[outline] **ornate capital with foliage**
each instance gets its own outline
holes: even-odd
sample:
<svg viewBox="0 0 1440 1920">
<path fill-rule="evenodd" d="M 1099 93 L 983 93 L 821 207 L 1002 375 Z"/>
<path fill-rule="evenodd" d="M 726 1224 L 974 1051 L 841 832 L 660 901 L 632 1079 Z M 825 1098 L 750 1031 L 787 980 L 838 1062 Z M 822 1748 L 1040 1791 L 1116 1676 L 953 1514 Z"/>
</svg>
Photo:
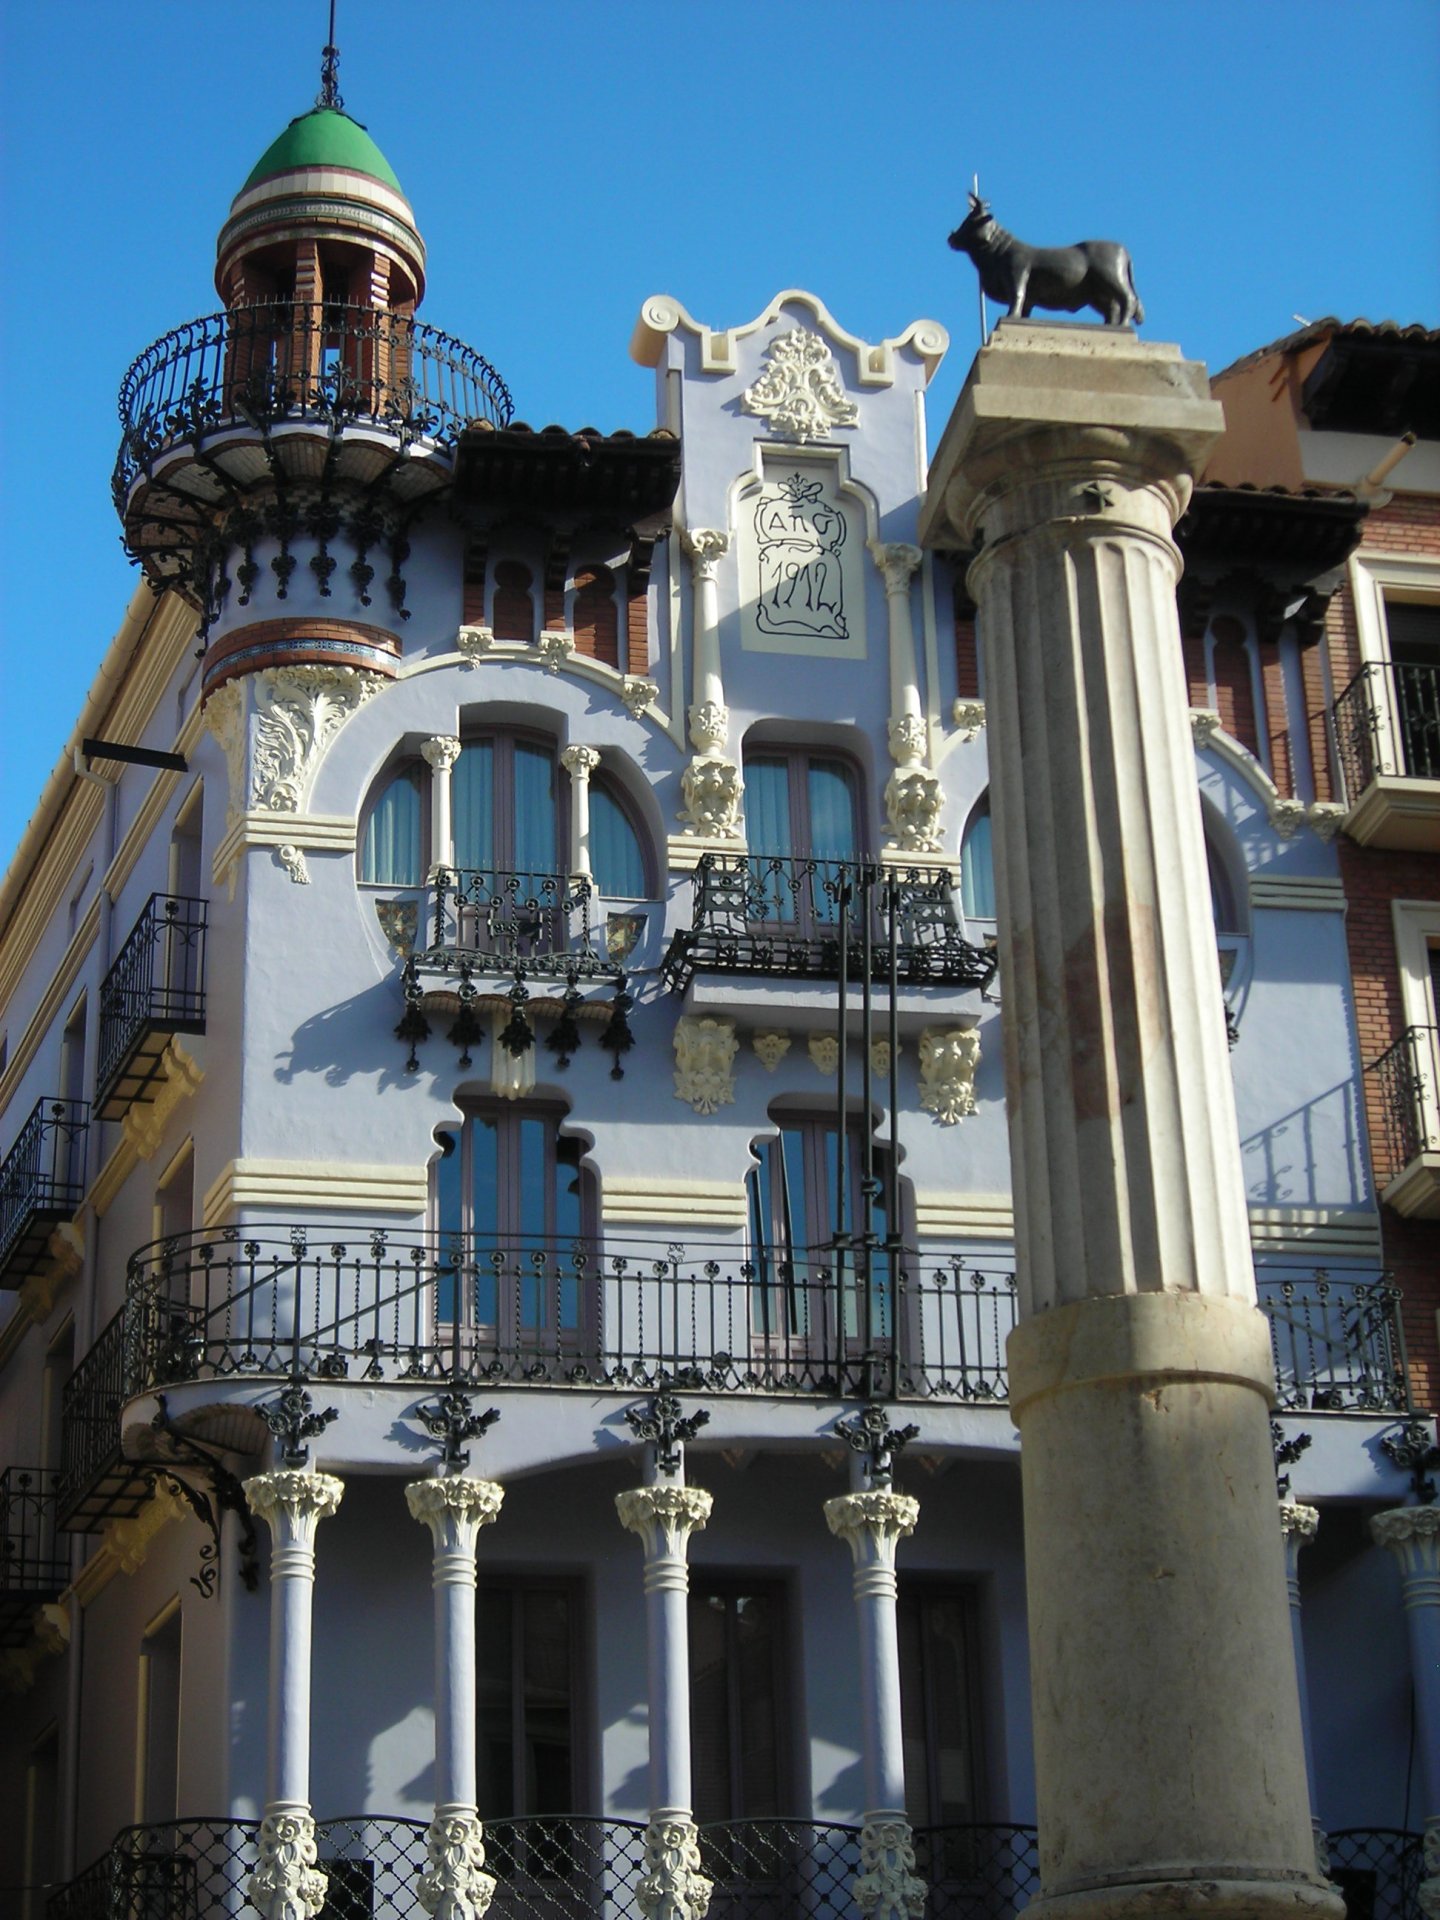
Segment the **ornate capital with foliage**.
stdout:
<svg viewBox="0 0 1440 1920">
<path fill-rule="evenodd" d="M 924 1914 L 927 1885 L 913 1874 L 916 1862 L 912 1831 L 907 1821 L 896 1814 L 866 1818 L 861 1832 L 861 1871 L 854 1884 L 855 1902 L 862 1914 L 881 1920 L 911 1920 Z"/>
<path fill-rule="evenodd" d="M 712 1496 L 703 1489 L 672 1483 L 659 1484 L 626 1490 L 616 1496 L 616 1511 L 623 1526 L 641 1538 L 648 1559 L 662 1558 L 683 1561 L 691 1533 L 705 1528 L 713 1506 Z"/>
<path fill-rule="evenodd" d="M 702 1873 L 697 1829 L 690 1818 L 677 1814 L 663 1813 L 648 1824 L 644 1838 L 644 1872 L 637 1889 L 637 1901 L 645 1920 L 702 1920 L 708 1911 L 713 1885 Z"/>
<path fill-rule="evenodd" d="M 320 1520 L 337 1511 L 345 1488 L 335 1476 L 306 1469 L 283 1467 L 245 1480 L 242 1488 L 251 1510 L 269 1526 L 276 1551 L 296 1547 L 312 1553 L 316 1528 Z"/>
<path fill-rule="evenodd" d="M 438 1807 L 426 1833 L 427 1865 L 419 1878 L 418 1893 L 421 1906 L 438 1920 L 477 1920 L 489 1909 L 496 1887 L 495 1879 L 484 1871 L 485 1859 L 482 1824 L 474 1807 L 452 1805 Z"/>
<path fill-rule="evenodd" d="M 421 746 L 421 755 L 432 769 L 448 771 L 452 769 L 460 757 L 461 743 L 458 737 L 438 735 L 425 740 Z"/>
<path fill-rule="evenodd" d="M 912 577 L 922 563 L 923 553 L 919 547 L 906 543 L 892 543 L 873 541 L 867 543 L 872 557 L 882 576 L 887 594 L 900 595 L 908 592 Z"/>
<path fill-rule="evenodd" d="M 683 544 L 692 561 L 696 583 L 715 579 L 719 561 L 729 549 L 730 541 L 729 533 L 723 530 L 708 528 L 695 528 L 684 535 Z"/>
<path fill-rule="evenodd" d="M 270 1803 L 262 1821 L 258 1838 L 258 1865 L 248 1880 L 245 1891 L 264 1920 L 312 1920 L 324 1910 L 329 1878 L 317 1868 L 316 1826 L 308 1808 L 299 1803 Z"/>
<path fill-rule="evenodd" d="M 1399 1561 L 1406 1590 L 1407 1605 L 1421 1600 L 1440 1607 L 1440 1506 L 1414 1506 L 1388 1510 L 1375 1515 L 1370 1520 L 1371 1533 L 1376 1542 L 1395 1554 Z"/>
<path fill-rule="evenodd" d="M 877 1565 L 893 1573 L 899 1540 L 912 1534 L 918 1521 L 919 1503 L 914 1497 L 885 1490 L 870 1490 L 839 1496 L 825 1502 L 824 1513 L 831 1532 L 850 1546 L 858 1568 Z"/>
<path fill-rule="evenodd" d="M 479 1532 L 498 1518 L 504 1499 L 504 1487 L 493 1481 L 464 1478 L 461 1474 L 447 1474 L 407 1484 L 406 1498 L 411 1517 L 428 1526 L 437 1551 L 458 1552 L 473 1557 Z"/>
</svg>

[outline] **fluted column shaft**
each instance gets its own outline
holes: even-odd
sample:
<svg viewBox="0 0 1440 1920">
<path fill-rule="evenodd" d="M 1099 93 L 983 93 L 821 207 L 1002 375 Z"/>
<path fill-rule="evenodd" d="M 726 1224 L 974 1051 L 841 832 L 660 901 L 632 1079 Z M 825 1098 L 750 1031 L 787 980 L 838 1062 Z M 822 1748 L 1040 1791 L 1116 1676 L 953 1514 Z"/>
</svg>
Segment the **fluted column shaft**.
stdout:
<svg viewBox="0 0 1440 1920">
<path fill-rule="evenodd" d="M 1246 1917 L 1338 1913 L 1336 1897 L 1317 1880 L 1269 1431 L 1274 1370 L 1255 1293 L 1175 598 L 1180 565 L 1172 528 L 1223 422 L 1201 366 L 1119 329 L 1002 325 L 978 357 L 932 467 L 921 537 L 980 551 L 969 572 L 985 653 L 1001 981 L 1021 1319 L 1008 1344 L 1012 1413 L 1020 1429 L 1042 1890 L 1039 1906 L 1090 1917 L 1178 1910 L 1205 1889 L 1211 1913 Z"/>
<path fill-rule="evenodd" d="M 1440 1920 L 1440 1505 L 1397 1508 L 1374 1516 L 1370 1522 L 1373 1538 L 1393 1554 L 1400 1566 L 1415 1704 L 1416 1750 L 1419 1757 L 1423 1813 L 1425 1877 L 1419 1889 L 1420 1905 L 1428 1920 Z"/>
<path fill-rule="evenodd" d="M 321 1519 L 335 1512 L 343 1494 L 343 1484 L 333 1476 L 305 1469 L 281 1468 L 245 1481 L 244 1492 L 252 1511 L 266 1522 L 271 1534 L 267 1801 L 259 1842 L 259 1865 L 249 1884 L 251 1898 L 267 1920 L 294 1920 L 298 1913 L 318 1911 L 328 1882 L 315 1868 L 316 1850 L 309 1784 L 311 1696 L 311 1649 L 316 1530 Z"/>
</svg>

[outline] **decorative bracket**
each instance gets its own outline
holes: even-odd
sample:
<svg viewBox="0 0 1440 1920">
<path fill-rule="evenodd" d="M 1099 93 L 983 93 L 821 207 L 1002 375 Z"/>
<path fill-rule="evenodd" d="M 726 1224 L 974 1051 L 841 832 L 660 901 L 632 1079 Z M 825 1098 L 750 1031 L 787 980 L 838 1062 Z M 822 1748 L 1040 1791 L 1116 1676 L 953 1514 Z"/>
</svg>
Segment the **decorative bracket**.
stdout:
<svg viewBox="0 0 1440 1920">
<path fill-rule="evenodd" d="M 460 1474 L 470 1464 L 470 1454 L 463 1444 L 466 1440 L 482 1437 L 501 1417 L 499 1408 L 490 1408 L 482 1413 L 473 1412 L 474 1392 L 455 1386 L 434 1402 L 418 1404 L 412 1412 L 432 1437 L 443 1441 L 441 1475 Z"/>
<path fill-rule="evenodd" d="M 892 1484 L 895 1457 L 920 1433 L 918 1426 L 911 1424 L 899 1429 L 890 1428 L 885 1408 L 871 1403 L 852 1420 L 840 1419 L 835 1424 L 834 1431 L 857 1453 L 868 1456 L 866 1475 L 871 1488 L 889 1488 Z"/>
<path fill-rule="evenodd" d="M 1272 1420 L 1270 1426 L 1272 1445 L 1275 1461 L 1277 1494 L 1282 1503 L 1288 1499 L 1291 1487 L 1290 1475 L 1280 1470 L 1296 1463 L 1313 1443 L 1311 1434 L 1300 1432 L 1287 1441 L 1279 1421 Z"/>
<path fill-rule="evenodd" d="M 151 1490 L 161 1481 L 170 1492 L 183 1500 L 212 1537 L 210 1543 L 200 1549 L 201 1570 L 190 1581 L 207 1600 L 215 1594 L 220 1569 L 219 1560 L 222 1517 L 226 1510 L 235 1514 L 241 1526 L 238 1544 L 240 1576 L 247 1591 L 256 1591 L 259 1578 L 258 1544 L 253 1517 L 238 1478 L 225 1466 L 219 1455 L 176 1428 L 169 1418 L 166 1395 L 156 1395 L 158 1410 L 151 1422 L 152 1429 L 164 1436 L 174 1460 L 147 1470 Z M 179 1467 L 199 1468 L 205 1479 L 198 1486 L 180 1476 Z"/>
<path fill-rule="evenodd" d="M 339 1416 L 339 1409 L 332 1406 L 315 1413 L 312 1398 L 304 1384 L 302 1376 L 293 1373 L 286 1388 L 272 1401 L 258 1403 L 254 1410 L 265 1423 L 278 1445 L 278 1464 L 288 1469 L 304 1469 L 309 1459 L 308 1440 L 318 1435 Z"/>
<path fill-rule="evenodd" d="M 1411 1486 L 1419 1505 L 1428 1506 L 1436 1502 L 1437 1486 L 1429 1471 L 1440 1466 L 1440 1448 L 1432 1442 L 1429 1422 L 1413 1414 L 1403 1425 L 1398 1433 L 1385 1436 L 1379 1442 L 1381 1449 L 1398 1469 L 1409 1474 Z"/>
<path fill-rule="evenodd" d="M 680 1472 L 682 1464 L 681 1443 L 694 1439 L 700 1428 L 709 1423 L 710 1414 L 702 1408 L 689 1416 L 682 1415 L 680 1398 L 671 1392 L 660 1392 L 651 1399 L 648 1413 L 639 1407 L 626 1408 L 624 1417 L 638 1439 L 654 1445 L 657 1466 L 662 1474 L 672 1476 Z"/>
</svg>

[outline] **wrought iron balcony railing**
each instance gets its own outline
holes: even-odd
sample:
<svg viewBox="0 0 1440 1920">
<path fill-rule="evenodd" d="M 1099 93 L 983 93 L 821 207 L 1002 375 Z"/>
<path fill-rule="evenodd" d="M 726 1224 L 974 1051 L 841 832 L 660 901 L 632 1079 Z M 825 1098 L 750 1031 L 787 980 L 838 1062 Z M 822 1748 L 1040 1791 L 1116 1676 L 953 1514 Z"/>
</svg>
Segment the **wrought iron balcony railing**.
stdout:
<svg viewBox="0 0 1440 1920">
<path fill-rule="evenodd" d="M 131 364 L 118 396 L 122 438 L 111 487 L 121 512 L 132 483 L 170 446 L 202 443 L 226 429 L 245 428 L 266 432 L 278 426 L 311 422 L 331 431 L 366 425 L 408 441 L 421 439 L 449 446 L 471 422 L 508 425 L 514 406 L 504 381 L 481 355 L 447 334 L 403 315 L 363 307 L 327 304 L 322 309 L 280 301 L 254 305 L 188 322 L 151 345 Z"/>
<path fill-rule="evenodd" d="M 150 1484 L 146 1475 L 127 1462 L 122 1451 L 121 1410 L 127 1395 L 127 1376 L 134 1371 L 134 1361 L 127 1353 L 127 1335 L 134 1322 L 123 1307 L 108 1323 L 68 1380 L 62 1395 L 62 1461 L 57 1500 L 57 1522 L 62 1529 L 79 1532 L 92 1531 L 108 1519 L 134 1516 L 149 1498 Z"/>
<path fill-rule="evenodd" d="M 0 1474 L 0 1646 L 23 1644 L 29 1636 L 31 1615 L 36 1607 L 55 1598 L 69 1581 L 68 1559 L 57 1537 L 56 1512 L 59 1472 L 40 1468 L 11 1466 Z"/>
<path fill-rule="evenodd" d="M 97 1070 L 97 1113 L 101 1119 L 118 1119 L 132 1104 L 149 1098 L 168 1042 L 175 1034 L 205 1031 L 205 949 L 208 909 L 205 900 L 152 894 L 106 977 L 100 993 L 100 1025 Z"/>
<path fill-rule="evenodd" d="M 989 982 L 996 965 L 994 954 L 964 939 L 950 869 L 933 866 L 902 867 L 824 858 L 706 853 L 694 873 L 691 925 L 675 935 L 662 966 L 668 985 L 681 991 L 696 972 L 864 979 L 882 984 L 981 987 Z"/>
<path fill-rule="evenodd" d="M 246 1913 L 245 1884 L 256 1863 L 257 1821 L 191 1820 L 123 1830 L 106 1854 L 49 1898 L 45 1920 L 111 1920 L 118 1914 L 197 1920 Z M 486 1869 L 498 1881 L 490 1915 L 504 1920 L 641 1920 L 645 1829 L 640 1822 L 558 1816 L 485 1822 Z M 701 1865 L 716 1887 L 709 1910 L 716 1920 L 769 1920 L 776 1914 L 804 1914 L 812 1920 L 852 1920 L 860 1854 L 860 1829 L 835 1823 L 768 1819 L 704 1826 L 700 1830 Z M 325 1912 L 339 1920 L 423 1920 L 419 1886 L 427 1861 L 424 1822 L 378 1816 L 317 1821 L 318 1864 L 330 1880 Z M 1035 1831 L 1020 1825 L 978 1825 L 923 1829 L 916 1836 L 918 1866 L 930 1876 L 929 1920 L 1008 1920 L 1039 1890 Z"/>
<path fill-rule="evenodd" d="M 89 1103 L 68 1099 L 41 1099 L 33 1109 L 0 1169 L 0 1285 L 17 1286 L 44 1264 L 50 1232 L 57 1223 L 71 1219 L 84 1194 L 85 1146 L 89 1117 Z"/>
<path fill-rule="evenodd" d="M 1352 806 L 1378 775 L 1440 780 L 1440 663 L 1368 662 L 1351 680 L 1334 703 L 1336 734 L 1347 796 Z"/>
<path fill-rule="evenodd" d="M 426 921 L 416 959 L 421 968 L 457 972 L 462 965 L 474 971 L 509 976 L 518 969 L 528 977 L 564 978 L 572 969 L 581 978 L 617 976 L 621 969 L 602 949 L 599 932 L 592 922 L 593 888 L 588 879 L 557 874 L 489 869 L 441 869 L 434 878 L 424 910 Z"/>
<path fill-rule="evenodd" d="M 1372 1281 L 1336 1280 L 1319 1271 L 1305 1281 L 1258 1279 L 1259 1304 L 1269 1319 L 1280 1409 L 1287 1411 L 1409 1412 L 1411 1404 L 1401 1313 L 1401 1290 L 1383 1279 Z"/>
<path fill-rule="evenodd" d="M 1440 1028 L 1415 1026 L 1406 1029 L 1385 1053 L 1365 1069 L 1379 1084 L 1386 1161 L 1390 1170 L 1396 1174 L 1425 1152 L 1440 1152 L 1440 1091 L 1437 1087 L 1437 1070 L 1440 1066 Z"/>
</svg>

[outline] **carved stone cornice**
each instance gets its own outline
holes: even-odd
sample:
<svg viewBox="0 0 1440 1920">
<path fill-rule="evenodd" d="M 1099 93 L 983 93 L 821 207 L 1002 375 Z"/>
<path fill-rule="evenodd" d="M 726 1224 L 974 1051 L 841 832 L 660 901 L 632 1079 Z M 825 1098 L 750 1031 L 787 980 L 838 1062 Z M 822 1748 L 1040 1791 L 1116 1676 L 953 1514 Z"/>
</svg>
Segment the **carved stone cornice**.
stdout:
<svg viewBox="0 0 1440 1920">
<path fill-rule="evenodd" d="M 349 666 L 302 665 L 268 668 L 253 677 L 256 690 L 256 718 L 250 806 L 274 812 L 302 812 L 326 749 L 347 720 L 387 682 L 384 676 Z"/>
<path fill-rule="evenodd" d="M 713 1508 L 713 1497 L 705 1490 L 680 1484 L 662 1483 L 623 1491 L 616 1496 L 616 1512 L 623 1526 L 641 1537 L 647 1558 L 684 1559 L 691 1533 L 705 1528 Z"/>
<path fill-rule="evenodd" d="M 428 1527 L 437 1552 L 461 1553 L 473 1557 L 480 1531 L 497 1520 L 504 1500 L 504 1487 L 496 1482 L 449 1474 L 407 1484 L 405 1492 L 410 1515 Z"/>
<path fill-rule="evenodd" d="M 683 1812 L 666 1810 L 650 1822 L 644 1834 L 644 1869 L 637 1888 L 637 1903 L 645 1920 L 705 1920 L 714 1884 L 702 1874 L 697 1827 Z"/>
<path fill-rule="evenodd" d="M 474 1808 L 457 1805 L 438 1807 L 426 1833 L 427 1865 L 420 1877 L 417 1890 L 421 1906 L 440 1920 L 478 1920 L 489 1909 L 496 1887 L 495 1878 L 484 1871 L 485 1859 L 482 1824 Z"/>
<path fill-rule="evenodd" d="M 311 1920 L 323 1911 L 329 1886 L 328 1876 L 316 1867 L 318 1852 L 315 1823 L 307 1807 L 299 1803 L 271 1803 L 266 1810 L 257 1840 L 259 1862 L 246 1883 L 246 1892 L 264 1920 Z"/>
</svg>

